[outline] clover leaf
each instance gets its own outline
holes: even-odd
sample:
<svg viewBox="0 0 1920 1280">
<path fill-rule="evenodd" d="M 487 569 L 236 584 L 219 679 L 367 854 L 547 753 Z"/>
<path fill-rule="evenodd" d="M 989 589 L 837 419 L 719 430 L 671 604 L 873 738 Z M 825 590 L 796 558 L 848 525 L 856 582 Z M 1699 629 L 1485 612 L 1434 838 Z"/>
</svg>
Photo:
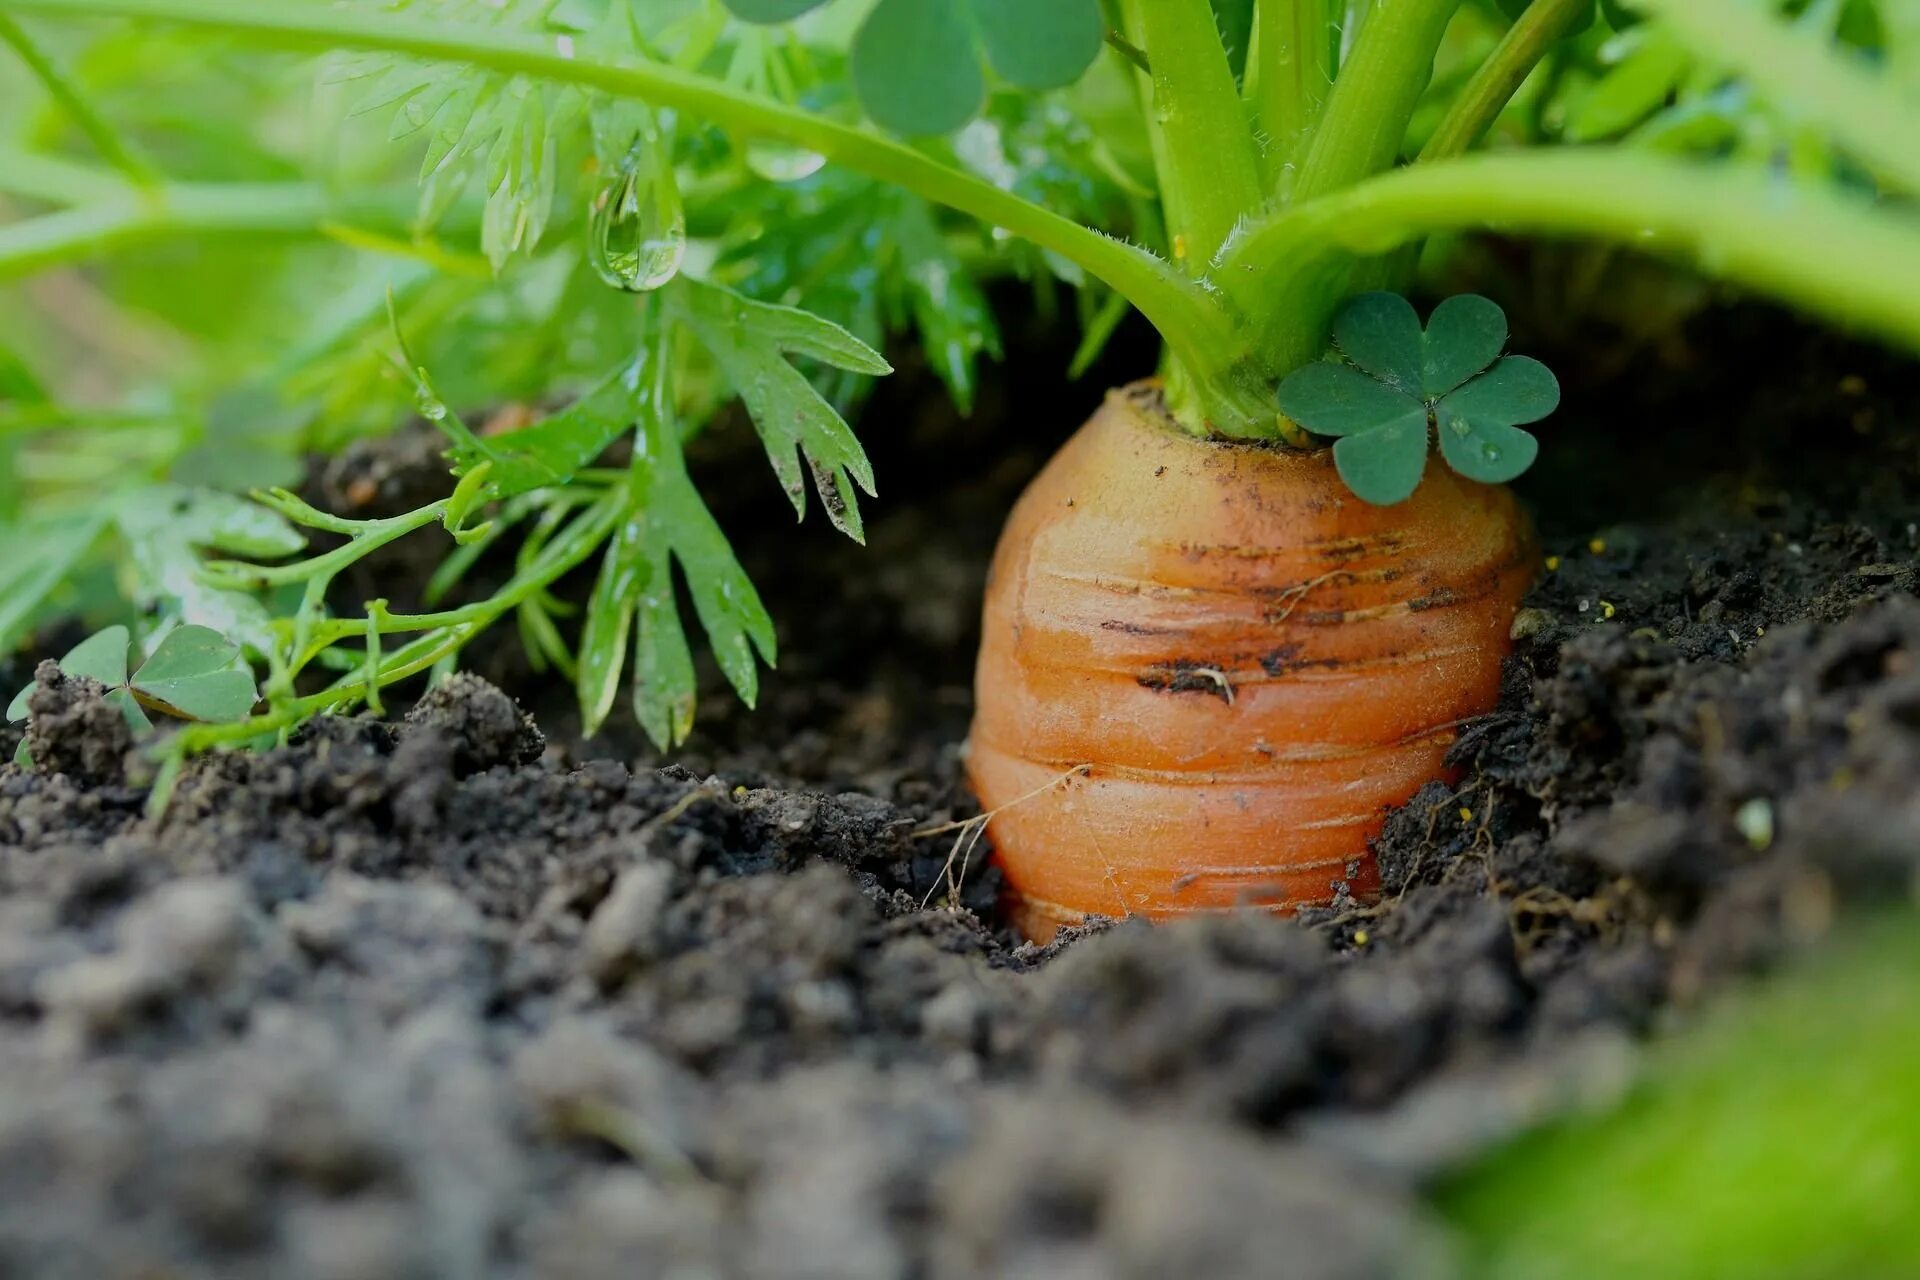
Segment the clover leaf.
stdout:
<svg viewBox="0 0 1920 1280">
<path fill-rule="evenodd" d="M 69 677 L 94 679 L 109 688 L 103 700 L 118 709 L 138 737 L 153 731 L 146 710 L 151 709 L 189 720 L 218 723 L 243 719 L 252 709 L 258 697 L 252 673 L 241 659 L 241 648 L 210 628 L 194 625 L 177 626 L 166 634 L 149 658 L 129 677 L 128 653 L 131 637 L 126 625 L 113 625 L 85 639 L 60 659 L 57 665 Z M 22 721 L 29 716 L 29 701 L 38 684 L 34 681 L 16 695 L 5 712 L 8 722 Z M 16 764 L 30 765 L 24 741 L 15 755 Z"/>
<path fill-rule="evenodd" d="M 884 127 L 909 136 L 944 134 L 963 126 L 979 112 L 987 92 L 982 60 L 1006 82 L 1030 91 L 1059 88 L 1076 81 L 1097 56 L 1105 34 L 1098 0 L 877 0 L 850 46 L 850 70 L 854 88 L 869 115 Z M 765 24 L 791 20 L 821 6 L 827 0 L 725 0 L 726 7 L 741 20 Z"/>
<path fill-rule="evenodd" d="M 1288 417 L 1315 434 L 1336 437 L 1332 455 L 1342 480 L 1361 499 L 1383 506 L 1401 502 L 1416 490 L 1426 465 L 1430 422 L 1437 432 L 1443 459 L 1459 474 L 1483 483 L 1505 483 L 1524 472 L 1538 455 L 1538 441 L 1519 426 L 1544 419 L 1559 404 L 1559 384 L 1546 366 L 1526 356 L 1502 356 L 1509 332 L 1503 311 L 1489 300 L 1469 294 L 1450 298 L 1435 308 L 1424 331 L 1411 304 L 1394 293 L 1361 294 L 1345 303 L 1334 322 L 1335 349 L 1345 361 L 1330 359 L 1297 369 L 1279 385 L 1279 407 Z"/>
</svg>

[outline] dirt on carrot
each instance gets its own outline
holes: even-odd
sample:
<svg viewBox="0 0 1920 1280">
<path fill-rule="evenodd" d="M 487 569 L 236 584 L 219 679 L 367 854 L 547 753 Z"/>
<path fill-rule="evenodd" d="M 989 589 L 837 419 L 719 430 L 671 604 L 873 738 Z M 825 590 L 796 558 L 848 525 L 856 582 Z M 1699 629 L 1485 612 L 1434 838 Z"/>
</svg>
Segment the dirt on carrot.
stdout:
<svg viewBox="0 0 1920 1280">
<path fill-rule="evenodd" d="M 1422 1179 L 1564 1104 L 1607 1097 L 1631 1076 L 1639 1034 L 1832 931 L 1850 903 L 1908 893 L 1920 848 L 1920 605 L 1912 597 L 1920 523 L 1920 441 L 1911 368 L 1740 312 L 1693 335 L 1710 360 L 1675 371 L 1645 367 L 1570 394 L 1552 460 L 1523 492 L 1542 525 L 1543 561 L 1495 714 L 1461 734 L 1458 783 L 1429 788 L 1394 814 L 1379 845 L 1383 901 L 1365 910 L 1087 927 L 1041 951 L 1021 944 L 1000 912 L 998 876 L 942 826 L 974 814 L 961 779 L 979 593 L 999 521 L 1026 480 L 1093 399 L 1015 363 L 967 425 L 902 379 L 871 412 L 883 492 L 865 553 L 760 513 L 763 477 L 719 452 L 704 459 L 720 514 L 783 624 L 783 663 L 752 716 L 719 700 L 671 767 L 628 738 L 574 744 L 562 687 L 528 678 L 508 647 L 400 721 L 321 722 L 283 750 L 192 765 L 163 824 L 143 820 L 144 792 L 108 761 L 90 776 L 0 771 L 0 1275 L 265 1274 L 290 1277 L 707 1275 L 768 1277 L 1261 1276 L 1284 1254 L 1303 1276 L 1447 1275 L 1446 1240 L 1421 1199 Z M 84 687 L 34 729 L 80 760 L 101 754 Z M 1625 417 L 1672 426 L 1644 458 L 1612 426 Z M 1765 446 L 1818 434 L 1820 455 Z"/>
</svg>

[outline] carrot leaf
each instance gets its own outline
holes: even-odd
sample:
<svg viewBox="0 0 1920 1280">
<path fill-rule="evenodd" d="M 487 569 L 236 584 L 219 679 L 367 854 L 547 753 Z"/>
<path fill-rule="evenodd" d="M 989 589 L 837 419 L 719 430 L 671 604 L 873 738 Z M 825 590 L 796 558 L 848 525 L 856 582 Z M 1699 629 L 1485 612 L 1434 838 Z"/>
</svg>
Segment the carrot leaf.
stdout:
<svg viewBox="0 0 1920 1280">
<path fill-rule="evenodd" d="M 805 512 L 805 486 L 800 458 L 804 460 L 831 523 L 857 541 L 865 541 L 855 489 L 875 495 L 872 467 L 848 425 L 799 370 L 789 363 L 788 355 L 805 357 L 838 369 L 878 376 L 892 369 L 879 354 L 838 325 L 799 309 L 757 302 L 718 286 L 683 279 L 671 298 L 672 313 L 707 351 L 744 403 L 763 441 L 770 462 L 799 517 Z"/>
</svg>

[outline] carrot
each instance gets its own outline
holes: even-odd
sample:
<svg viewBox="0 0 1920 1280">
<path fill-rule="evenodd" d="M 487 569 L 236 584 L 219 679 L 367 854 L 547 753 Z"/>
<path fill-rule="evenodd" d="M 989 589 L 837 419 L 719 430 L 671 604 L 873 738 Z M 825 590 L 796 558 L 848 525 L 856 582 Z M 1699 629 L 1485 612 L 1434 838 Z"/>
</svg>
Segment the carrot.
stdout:
<svg viewBox="0 0 1920 1280">
<path fill-rule="evenodd" d="M 1388 508 L 1366 504 L 1346 491 L 1327 454 L 1204 439 L 1180 431 L 1163 410 L 1156 384 L 1118 389 L 1033 482 L 1013 511 L 991 565 L 967 766 L 1025 933 L 1040 940 L 1088 915 L 1167 917 L 1253 905 L 1279 911 L 1377 895 L 1379 878 L 1368 847 L 1389 809 L 1446 772 L 1444 757 L 1462 721 L 1493 708 L 1512 617 L 1533 563 L 1528 525 L 1510 494 L 1430 464 L 1413 498 Z"/>
</svg>

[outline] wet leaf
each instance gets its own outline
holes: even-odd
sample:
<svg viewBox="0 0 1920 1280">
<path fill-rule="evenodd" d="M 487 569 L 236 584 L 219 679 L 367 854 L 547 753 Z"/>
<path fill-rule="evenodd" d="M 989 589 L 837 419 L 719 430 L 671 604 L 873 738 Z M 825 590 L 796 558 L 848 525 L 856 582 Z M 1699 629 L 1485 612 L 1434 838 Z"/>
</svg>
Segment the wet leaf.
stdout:
<svg viewBox="0 0 1920 1280">
<path fill-rule="evenodd" d="M 849 67 L 855 89 L 872 119 L 886 128 L 910 136 L 943 134 L 959 128 L 977 113 L 985 98 L 985 83 L 974 47 L 976 37 L 960 0 L 880 0 L 860 29 L 851 47 Z"/>
<path fill-rule="evenodd" d="M 835 324 L 797 309 L 752 301 L 718 286 L 683 279 L 673 292 L 674 314 L 709 353 L 746 406 L 766 449 L 771 465 L 799 515 L 805 515 L 803 458 L 831 522 L 857 541 L 865 538 L 854 487 L 872 497 L 876 491 L 870 463 L 848 425 L 807 379 L 786 360 L 788 355 L 807 356 L 838 368 L 876 375 L 891 370 L 881 355 Z"/>
<path fill-rule="evenodd" d="M 252 673 L 242 664 L 240 647 L 204 626 L 184 625 L 169 631 L 132 679 L 130 688 L 143 699 L 187 719 L 218 723 L 242 719 L 249 713 L 258 697 Z"/>
</svg>

